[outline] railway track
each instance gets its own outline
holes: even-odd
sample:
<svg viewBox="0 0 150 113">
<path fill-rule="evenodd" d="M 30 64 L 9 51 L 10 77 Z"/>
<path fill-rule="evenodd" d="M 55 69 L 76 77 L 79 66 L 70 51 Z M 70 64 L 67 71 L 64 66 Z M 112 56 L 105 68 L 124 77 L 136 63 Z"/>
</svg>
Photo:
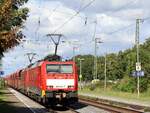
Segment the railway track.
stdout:
<svg viewBox="0 0 150 113">
<path fill-rule="evenodd" d="M 86 99 L 80 98 L 79 101 L 81 103 L 89 105 L 94 106 L 98 108 L 103 109 L 112 113 L 143 113 L 143 111 L 141 111 L 129 108 L 123 107 L 115 106 L 108 104 L 103 103 L 98 101 L 95 101 L 90 99 Z"/>
<path fill-rule="evenodd" d="M 51 113 L 80 113 L 78 112 L 74 109 L 70 107 L 56 107 L 58 106 L 52 108 L 48 108 L 48 111 Z"/>
<path fill-rule="evenodd" d="M 89 105 L 92 106 L 96 107 L 96 108 L 105 110 L 112 113 L 143 113 L 142 111 L 138 111 L 134 109 L 125 108 L 114 106 L 108 104 L 100 103 L 100 102 L 89 99 L 86 99 L 80 98 L 79 101 L 80 102 L 75 105 L 73 104 L 72 106 L 68 107 L 59 106 L 53 107 L 46 107 L 46 108 L 41 105 L 38 103 L 34 101 L 17 91 L 10 88 L 8 89 L 18 98 L 34 112 L 32 113 L 83 113 L 78 109 L 87 108 L 89 111 L 87 112 L 90 112 L 90 110 L 87 106 Z"/>
</svg>

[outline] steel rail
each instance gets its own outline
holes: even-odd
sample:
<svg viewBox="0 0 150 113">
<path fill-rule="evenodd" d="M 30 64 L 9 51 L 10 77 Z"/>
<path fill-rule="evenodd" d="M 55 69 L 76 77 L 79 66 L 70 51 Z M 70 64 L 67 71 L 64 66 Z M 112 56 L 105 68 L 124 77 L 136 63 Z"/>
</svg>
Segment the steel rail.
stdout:
<svg viewBox="0 0 150 113">
<path fill-rule="evenodd" d="M 103 103 L 99 101 L 95 101 L 90 99 L 86 99 L 80 98 L 79 101 L 80 102 L 84 104 L 85 104 L 97 107 L 98 108 L 100 108 L 111 112 L 112 113 L 143 113 L 143 111 L 141 111 L 129 108 L 117 106 L 104 103 Z"/>
</svg>

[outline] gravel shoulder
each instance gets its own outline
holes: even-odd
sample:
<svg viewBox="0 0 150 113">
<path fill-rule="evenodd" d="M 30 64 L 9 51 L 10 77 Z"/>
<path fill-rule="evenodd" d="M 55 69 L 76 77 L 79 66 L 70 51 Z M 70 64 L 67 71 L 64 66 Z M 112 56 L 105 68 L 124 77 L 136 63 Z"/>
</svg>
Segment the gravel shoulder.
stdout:
<svg viewBox="0 0 150 113">
<path fill-rule="evenodd" d="M 102 96 L 101 95 L 99 96 L 92 94 L 85 93 L 87 94 L 83 93 L 81 93 L 78 95 L 85 96 L 96 98 L 107 100 L 118 102 L 119 102 L 127 104 L 139 105 L 140 106 L 150 107 L 150 101 L 148 102 L 147 100 L 146 102 L 142 101 L 129 99 L 125 99 L 117 97 L 114 97 Z"/>
</svg>

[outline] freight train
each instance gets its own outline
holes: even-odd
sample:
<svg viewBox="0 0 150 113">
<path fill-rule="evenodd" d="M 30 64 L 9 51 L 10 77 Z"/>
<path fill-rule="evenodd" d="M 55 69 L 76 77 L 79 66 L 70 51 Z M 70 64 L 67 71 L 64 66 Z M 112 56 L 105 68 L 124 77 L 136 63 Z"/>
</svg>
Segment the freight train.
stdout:
<svg viewBox="0 0 150 113">
<path fill-rule="evenodd" d="M 11 75 L 6 76 L 7 84 L 11 87 L 21 92 L 37 101 L 42 103 L 46 105 L 51 105 L 53 106 L 58 104 L 67 106 L 68 104 L 78 102 L 78 79 L 77 68 L 74 61 L 53 61 L 54 59 L 51 56 L 50 60 L 44 59 L 45 60 L 38 61 L 34 63 L 23 69 L 19 70 L 14 73 L 10 74 Z M 53 59 L 52 62 L 51 59 L 52 59 Z"/>
</svg>

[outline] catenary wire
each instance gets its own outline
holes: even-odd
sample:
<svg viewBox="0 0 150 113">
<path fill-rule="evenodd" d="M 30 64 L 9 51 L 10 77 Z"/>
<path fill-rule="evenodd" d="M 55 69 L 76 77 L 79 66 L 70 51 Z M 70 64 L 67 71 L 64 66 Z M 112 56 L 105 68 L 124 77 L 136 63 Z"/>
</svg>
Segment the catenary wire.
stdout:
<svg viewBox="0 0 150 113">
<path fill-rule="evenodd" d="M 77 12 L 75 13 L 77 14 L 75 14 L 66 21 L 53 32 L 53 34 L 54 34 L 68 23 L 74 18 L 82 11 L 86 9 L 88 7 L 94 2 L 96 1 L 94 0 L 93 0 L 90 2 L 82 8 Z"/>
</svg>

